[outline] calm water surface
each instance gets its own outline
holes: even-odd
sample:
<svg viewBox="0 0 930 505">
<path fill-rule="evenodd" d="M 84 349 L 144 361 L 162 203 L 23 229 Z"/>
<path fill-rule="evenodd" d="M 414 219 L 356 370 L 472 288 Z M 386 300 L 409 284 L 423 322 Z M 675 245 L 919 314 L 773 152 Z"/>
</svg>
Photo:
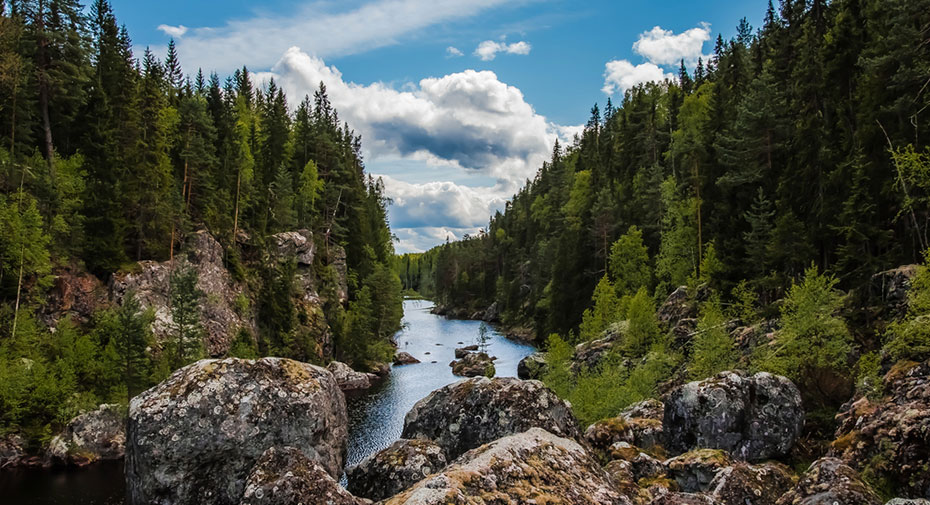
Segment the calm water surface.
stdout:
<svg viewBox="0 0 930 505">
<path fill-rule="evenodd" d="M 356 464 L 365 457 L 388 446 L 400 437 L 406 412 L 418 401 L 434 390 L 461 379 L 452 374 L 448 363 L 454 359 L 454 348 L 475 343 L 481 322 L 473 321 L 449 320 L 430 314 L 432 302 L 408 300 L 404 302 L 404 328 L 396 337 L 399 349 L 421 360 L 420 364 L 393 367 L 388 378 L 367 392 L 350 395 L 347 399 L 349 422 L 349 436 L 347 466 Z M 111 462 L 80 469 L 0 471 L 0 505 L 120 505 L 124 503 L 125 487 L 121 462 Z M 490 328 L 489 354 L 498 358 L 495 364 L 498 377 L 515 376 L 518 362 L 535 349 L 510 340 Z"/>
</svg>

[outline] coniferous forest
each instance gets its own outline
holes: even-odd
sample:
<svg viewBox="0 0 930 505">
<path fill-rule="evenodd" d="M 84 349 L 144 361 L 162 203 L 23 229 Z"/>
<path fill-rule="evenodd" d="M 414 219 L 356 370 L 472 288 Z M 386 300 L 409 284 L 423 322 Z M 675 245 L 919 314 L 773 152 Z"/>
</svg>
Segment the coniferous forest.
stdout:
<svg viewBox="0 0 930 505">
<path fill-rule="evenodd" d="M 389 266 L 394 254 L 382 185 L 365 174 L 360 137 L 338 118 L 323 87 L 293 108 L 275 82 L 258 83 L 245 67 L 223 81 L 216 75 L 184 75 L 173 41 L 163 62 L 149 51 L 134 55 L 130 35 L 116 20 L 108 0 L 96 0 L 88 7 L 75 0 L 14 0 L 0 3 L 0 325 L 0 433 L 22 433 L 40 445 L 75 414 L 104 402 L 122 402 L 164 378 L 173 370 L 205 356 L 282 356 L 320 363 L 336 358 L 361 366 L 391 358 L 390 336 L 400 327 L 400 286 Z M 166 260 L 172 267 L 161 304 L 172 307 L 158 339 L 152 334 L 158 318 L 156 303 L 141 304 L 128 292 L 119 304 L 104 303 L 75 317 L 61 307 L 71 291 L 59 282 L 68 273 L 101 286 L 148 272 Z M 224 301 L 198 287 L 198 270 L 186 265 L 187 255 L 207 255 L 203 250 L 188 250 L 188 238 L 205 229 L 238 293 L 232 302 L 236 320 L 244 322 L 206 334 L 202 317 Z M 305 299 L 297 260 L 266 261 L 278 242 L 296 230 L 309 230 L 312 270 L 314 299 Z"/>
<path fill-rule="evenodd" d="M 547 385 L 571 400 L 576 415 L 587 424 L 613 415 L 628 404 L 663 393 L 665 386 L 687 378 L 702 379 L 733 368 L 775 372 L 793 379 L 804 395 L 812 438 L 832 439 L 835 413 L 858 386 L 881 396 L 880 376 L 896 363 L 925 360 L 930 354 L 930 342 L 925 327 L 928 270 L 920 265 L 909 295 L 909 311 L 898 319 L 874 310 L 866 299 L 885 287 L 878 273 L 904 265 L 927 263 L 930 210 L 930 3 L 924 1 L 788 0 L 769 5 L 760 28 L 741 21 L 732 40 L 717 39 L 713 56 L 688 69 L 682 61 L 678 79 L 639 85 L 625 93 L 622 102 L 593 107 L 583 132 L 569 145 L 556 145 L 550 158 L 479 234 L 399 259 L 398 270 L 405 288 L 434 298 L 446 313 L 467 317 L 488 310 L 516 334 L 528 335 L 548 351 Z M 579 372 L 578 358 L 609 341 L 611 357 Z"/>
</svg>

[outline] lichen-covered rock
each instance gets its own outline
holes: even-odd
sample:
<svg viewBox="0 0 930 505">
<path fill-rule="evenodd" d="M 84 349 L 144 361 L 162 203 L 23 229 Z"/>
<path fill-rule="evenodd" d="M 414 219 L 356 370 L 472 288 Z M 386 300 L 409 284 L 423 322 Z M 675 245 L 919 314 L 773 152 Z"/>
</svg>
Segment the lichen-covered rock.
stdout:
<svg viewBox="0 0 930 505">
<path fill-rule="evenodd" d="M 373 381 L 378 379 L 377 375 L 371 373 L 359 372 L 354 370 L 346 364 L 338 361 L 333 361 L 326 367 L 333 375 L 340 389 L 344 391 L 361 390 L 367 389 L 371 387 Z"/>
<path fill-rule="evenodd" d="M 274 253 L 277 258 L 286 259 L 294 258 L 299 266 L 312 266 L 314 262 L 315 252 L 315 247 L 312 233 L 308 230 L 302 229 L 302 230 L 278 233 L 269 237 L 276 247 Z"/>
<path fill-rule="evenodd" d="M 839 425 L 831 454 L 838 457 L 851 466 L 880 480 L 894 492 L 906 496 L 925 497 L 930 495 L 930 360 L 920 363 L 903 361 L 895 365 L 884 377 L 884 390 L 888 393 L 885 397 L 872 401 L 867 398 L 862 398 L 845 406 L 837 417 Z"/>
<path fill-rule="evenodd" d="M 43 321 L 50 327 L 55 327 L 61 319 L 69 316 L 74 323 L 84 323 L 90 320 L 95 312 L 110 305 L 107 288 L 97 277 L 81 268 L 73 266 L 53 270 L 55 276 L 53 284 L 41 309 L 40 315 Z"/>
<path fill-rule="evenodd" d="M 548 371 L 548 364 L 546 354 L 542 352 L 535 352 L 525 357 L 518 362 L 517 373 L 518 378 L 526 380 L 540 380 Z"/>
<path fill-rule="evenodd" d="M 249 471 L 265 451 L 272 447 L 291 446 L 301 451 L 335 478 L 341 475 L 347 440 L 347 417 L 344 397 L 331 373 L 319 367 L 287 359 L 271 358 L 244 360 L 230 358 L 223 360 L 203 360 L 176 371 L 164 382 L 132 399 L 130 406 L 126 453 L 126 477 L 130 505 L 168 505 L 194 503 L 223 505 L 239 503 Z"/>
<path fill-rule="evenodd" d="M 779 498 L 793 486 L 794 481 L 788 468 L 778 463 L 767 463 L 759 465 L 751 465 L 744 462 L 738 462 L 730 466 L 719 470 L 708 486 L 708 493 L 719 505 L 774 505 Z"/>
<path fill-rule="evenodd" d="M 600 338 L 592 341 L 586 342 L 576 345 L 573 354 L 569 368 L 572 373 L 577 375 L 585 370 L 592 369 L 599 365 L 605 356 L 622 340 L 623 336 L 627 330 L 628 324 L 624 322 L 614 324 L 602 333 Z"/>
<path fill-rule="evenodd" d="M 251 471 L 244 485 L 244 490 L 240 505 L 299 505 L 308 504 L 345 505 L 361 505 L 360 501 L 344 489 L 328 474 L 326 470 L 309 458 L 301 451 L 292 447 L 272 447 L 265 451 Z"/>
<path fill-rule="evenodd" d="M 673 492 L 669 493 L 660 494 L 649 503 L 649 505 L 720 505 L 710 497 L 704 494 L 689 493 L 681 492 Z"/>
<path fill-rule="evenodd" d="M 466 505 L 489 504 L 502 505 L 545 504 L 592 505 L 629 504 L 629 500 L 614 489 L 609 476 L 575 441 L 558 437 L 540 428 L 533 428 L 525 432 L 509 436 L 467 452 L 442 471 L 423 480 L 410 489 L 387 500 L 384 505 Z"/>
<path fill-rule="evenodd" d="M 456 359 L 462 359 L 467 355 L 472 352 L 478 351 L 479 347 L 478 345 L 468 345 L 454 350 L 454 354 Z"/>
<path fill-rule="evenodd" d="M 70 421 L 61 433 L 52 439 L 48 448 L 48 457 L 53 463 L 75 465 L 83 465 L 102 460 L 115 460 L 124 457 L 125 445 L 126 419 L 124 409 L 118 404 L 103 404 L 96 410 L 79 415 Z"/>
<path fill-rule="evenodd" d="M 905 265 L 897 268 L 881 272 L 872 276 L 869 286 L 869 296 L 891 319 L 903 316 L 907 311 L 908 305 L 907 294 L 910 288 L 912 280 L 916 275 L 919 269 L 918 265 Z"/>
<path fill-rule="evenodd" d="M 153 332 L 159 340 L 167 339 L 172 333 L 173 324 L 169 300 L 169 284 L 171 273 L 177 266 L 188 265 L 197 272 L 197 288 L 204 292 L 205 296 L 200 305 L 199 321 L 204 330 L 204 346 L 210 356 L 220 356 L 227 352 L 238 328 L 255 328 L 250 314 L 237 312 L 237 297 L 246 295 L 244 286 L 233 281 L 223 262 L 223 248 L 207 231 L 199 231 L 190 235 L 185 248 L 186 254 L 178 252 L 173 261 L 158 262 L 154 261 L 140 261 L 131 271 L 115 273 L 111 279 L 110 290 L 115 301 L 120 304 L 131 291 L 143 309 L 153 309 L 155 318 L 152 327 Z"/>
<path fill-rule="evenodd" d="M 493 377 L 496 372 L 493 362 L 493 358 L 482 352 L 467 353 L 463 358 L 451 362 L 452 372 L 454 375 L 464 377 Z"/>
<path fill-rule="evenodd" d="M 787 378 L 766 373 L 749 374 L 728 371 L 703 381 L 689 383 L 675 389 L 666 397 L 663 426 L 666 449 L 676 455 L 695 448 L 725 449 L 739 460 L 758 461 L 786 454 L 790 450 L 801 433 L 804 417 L 801 395 L 796 386 Z"/>
<path fill-rule="evenodd" d="M 889 501 L 884 505 L 930 505 L 930 500 L 926 499 L 918 498 L 895 498 Z"/>
<path fill-rule="evenodd" d="M 662 421 L 664 416 L 665 405 L 661 401 L 654 399 L 648 399 L 630 405 L 621 411 L 619 415 L 626 420 L 630 420 L 635 418 L 652 419 Z"/>
<path fill-rule="evenodd" d="M 420 363 L 420 361 L 407 352 L 400 351 L 396 353 L 393 362 L 395 366 L 403 365 Z"/>
<path fill-rule="evenodd" d="M 619 417 L 598 421 L 590 425 L 585 431 L 583 435 L 584 439 L 595 454 L 604 457 L 615 443 L 621 442 L 632 443 L 633 435 L 625 419 Z"/>
<path fill-rule="evenodd" d="M 711 482 L 720 470 L 731 465 L 732 461 L 726 452 L 718 449 L 697 449 L 671 459 L 665 462 L 668 469 L 668 476 L 676 480 L 682 490 L 686 492 L 702 492 L 707 490 Z"/>
<path fill-rule="evenodd" d="M 630 436 L 626 441 L 638 447 L 649 450 L 661 445 L 663 440 L 662 420 L 664 416 L 664 404 L 658 400 L 648 399 L 631 405 L 621 412 L 619 418 L 624 420 Z"/>
<path fill-rule="evenodd" d="M 670 294 L 664 303 L 657 309 L 657 316 L 660 321 L 670 324 L 670 326 L 682 319 L 697 317 L 695 306 L 691 302 L 687 286 L 680 286 Z"/>
<path fill-rule="evenodd" d="M 776 505 L 881 505 L 882 501 L 876 493 L 866 484 L 862 481 L 858 473 L 838 459 L 827 457 L 815 461 L 794 487 L 777 500 Z"/>
<path fill-rule="evenodd" d="M 25 450 L 26 442 L 20 435 L 13 434 L 0 437 L 0 469 L 19 466 L 23 464 L 27 457 L 26 448 Z"/>
<path fill-rule="evenodd" d="M 579 435 L 578 427 L 569 405 L 538 381 L 525 381 L 514 378 L 474 378 L 453 383 L 433 392 L 418 403 L 406 414 L 402 438 L 418 438 L 432 440 L 442 447 L 447 459 L 452 459 L 467 451 L 505 436 L 522 432 L 534 427 L 540 427 L 558 436 L 577 439 Z"/>
<path fill-rule="evenodd" d="M 441 448 L 433 442 L 425 440 L 413 440 L 401 439 L 382 451 L 368 457 L 357 465 L 347 470 L 348 489 L 357 496 L 377 500 L 381 500 L 402 492 L 425 477 L 444 468 L 447 463 Z"/>
</svg>

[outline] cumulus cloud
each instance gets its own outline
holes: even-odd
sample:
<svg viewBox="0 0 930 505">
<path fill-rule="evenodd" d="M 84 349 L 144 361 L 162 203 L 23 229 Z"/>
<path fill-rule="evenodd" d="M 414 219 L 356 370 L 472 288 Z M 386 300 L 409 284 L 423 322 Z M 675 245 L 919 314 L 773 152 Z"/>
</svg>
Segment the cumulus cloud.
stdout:
<svg viewBox="0 0 930 505">
<path fill-rule="evenodd" d="M 668 73 L 653 63 L 643 63 L 638 65 L 634 65 L 627 60 L 615 60 L 607 63 L 605 70 L 605 84 L 601 91 L 610 96 L 616 92 L 622 93 L 631 88 L 641 83 L 656 81 L 662 81 L 666 79 L 673 79 L 674 75 Z"/>
<path fill-rule="evenodd" d="M 202 68 L 206 71 L 228 72 L 245 64 L 251 68 L 268 68 L 289 46 L 298 45 L 320 57 L 332 57 L 358 53 L 397 43 L 400 38 L 435 24 L 470 17 L 488 9 L 511 4 L 506 0 L 472 0 L 465 2 L 458 0 L 373 0 L 360 5 L 356 2 L 332 2 L 328 0 L 312 0 L 286 15 L 254 17 L 250 19 L 230 21 L 225 26 L 192 28 L 178 44 L 179 53 L 186 69 L 190 71 Z"/>
<path fill-rule="evenodd" d="M 424 228 L 393 229 L 395 235 L 397 239 L 395 242 L 395 251 L 400 254 L 416 252 L 422 252 L 446 241 L 453 241 L 461 239 L 466 235 L 476 235 L 480 230 L 480 228 L 461 228 L 439 227 L 422 227 Z"/>
<path fill-rule="evenodd" d="M 446 48 L 446 53 L 448 58 L 456 57 L 460 57 L 464 55 L 462 51 L 457 48 L 453 46 L 450 46 Z"/>
<path fill-rule="evenodd" d="M 652 63 L 659 65 L 678 65 L 683 58 L 690 65 L 694 65 L 698 58 L 702 56 L 704 43 L 711 39 L 711 25 L 707 23 L 701 23 L 700 27 L 692 28 L 676 35 L 670 30 L 663 29 L 659 26 L 655 26 L 652 30 L 642 33 L 639 38 L 633 45 L 633 50 L 646 58 Z"/>
<path fill-rule="evenodd" d="M 440 224 L 447 228 L 462 229 L 477 229 L 488 224 L 490 214 L 503 207 L 509 194 L 505 193 L 501 187 L 475 188 L 461 185 L 448 181 L 439 181 L 416 184 L 407 183 L 388 176 L 381 176 L 385 184 L 385 189 L 393 201 L 390 218 L 393 227 L 402 228 L 430 228 Z M 437 216 L 446 216 L 442 223 L 437 222 Z"/>
<path fill-rule="evenodd" d="M 179 38 L 183 36 L 187 33 L 188 29 L 186 26 L 182 25 L 174 26 L 162 24 L 157 27 L 157 29 L 172 37 Z"/>
<path fill-rule="evenodd" d="M 491 40 L 487 40 L 480 43 L 476 49 L 474 54 L 484 61 L 490 61 L 495 59 L 498 53 L 503 53 L 521 55 L 528 55 L 533 47 L 525 41 L 521 41 L 508 44 L 504 42 L 499 42 Z"/>
</svg>

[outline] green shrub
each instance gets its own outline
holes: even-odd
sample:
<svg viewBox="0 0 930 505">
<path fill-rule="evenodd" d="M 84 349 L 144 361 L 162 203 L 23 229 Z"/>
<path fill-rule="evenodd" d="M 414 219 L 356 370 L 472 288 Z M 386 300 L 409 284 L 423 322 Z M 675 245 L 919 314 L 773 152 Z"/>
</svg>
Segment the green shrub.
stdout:
<svg viewBox="0 0 930 505">
<path fill-rule="evenodd" d="M 908 302 L 908 312 L 904 318 L 891 324 L 885 333 L 885 344 L 882 351 L 894 361 L 905 359 L 920 361 L 930 357 L 930 273 L 926 265 L 920 265 L 913 279 L 907 296 Z M 925 263 L 930 264 L 930 248 L 925 253 Z"/>
<path fill-rule="evenodd" d="M 697 327 L 697 333 L 694 338 L 691 360 L 688 368 L 691 378 L 697 380 L 703 379 L 734 367 L 737 361 L 737 354 L 734 341 L 726 329 L 727 319 L 724 315 L 718 298 L 714 298 L 702 306 L 701 315 Z"/>
</svg>

